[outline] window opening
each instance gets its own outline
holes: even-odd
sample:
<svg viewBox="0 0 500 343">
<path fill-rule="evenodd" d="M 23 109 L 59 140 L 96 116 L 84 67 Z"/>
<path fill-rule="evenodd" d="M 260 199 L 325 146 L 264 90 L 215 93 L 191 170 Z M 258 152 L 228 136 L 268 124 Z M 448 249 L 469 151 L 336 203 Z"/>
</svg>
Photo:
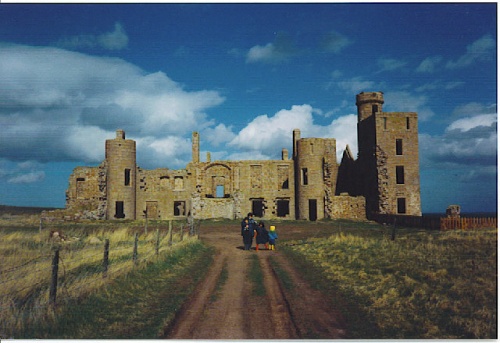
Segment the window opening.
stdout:
<svg viewBox="0 0 500 343">
<path fill-rule="evenodd" d="M 280 217 L 285 217 L 290 214 L 289 205 L 289 200 L 277 200 L 277 216 Z"/>
<path fill-rule="evenodd" d="M 174 201 L 174 216 L 185 216 L 185 201 Z"/>
<path fill-rule="evenodd" d="M 372 105 L 372 114 L 374 114 L 378 112 L 378 105 Z"/>
<path fill-rule="evenodd" d="M 122 201 L 116 201 L 115 204 L 115 218 L 125 218 L 124 207 L 124 202 Z"/>
<path fill-rule="evenodd" d="M 399 184 L 404 184 L 404 166 L 396 166 L 396 183 Z"/>
<path fill-rule="evenodd" d="M 76 186 L 76 190 L 77 198 L 82 198 L 84 197 L 85 189 L 85 178 L 77 178 L 76 181 L 77 181 Z"/>
<path fill-rule="evenodd" d="M 129 169 L 125 169 L 124 176 L 124 185 L 126 186 L 130 186 L 130 180 L 131 170 Z"/>
<path fill-rule="evenodd" d="M 308 185 L 308 172 L 307 168 L 302 168 L 302 185 Z"/>
<path fill-rule="evenodd" d="M 396 139 L 396 155 L 403 155 L 403 140 L 401 139 Z"/>
<path fill-rule="evenodd" d="M 315 199 L 309 199 L 309 220 L 312 221 L 316 221 L 317 219 L 317 200 Z"/>
<path fill-rule="evenodd" d="M 264 215 L 264 205 L 263 200 L 253 200 L 252 203 L 252 212 L 255 217 L 263 217 Z"/>
<path fill-rule="evenodd" d="M 406 212 L 406 199 L 404 198 L 398 198 L 397 201 L 397 213 L 400 214 L 405 214 Z"/>
<path fill-rule="evenodd" d="M 383 122 L 384 130 L 388 129 L 387 128 L 387 117 L 385 117 L 383 118 Z"/>
<path fill-rule="evenodd" d="M 408 117 L 406 117 L 406 129 L 409 130 L 410 130 L 410 118 Z"/>
<path fill-rule="evenodd" d="M 281 186 L 281 189 L 289 189 L 289 180 L 287 179 L 284 181 L 283 182 Z"/>
<path fill-rule="evenodd" d="M 217 185 L 216 188 L 216 197 L 219 198 L 223 198 L 225 196 L 224 187 L 223 185 Z"/>
</svg>

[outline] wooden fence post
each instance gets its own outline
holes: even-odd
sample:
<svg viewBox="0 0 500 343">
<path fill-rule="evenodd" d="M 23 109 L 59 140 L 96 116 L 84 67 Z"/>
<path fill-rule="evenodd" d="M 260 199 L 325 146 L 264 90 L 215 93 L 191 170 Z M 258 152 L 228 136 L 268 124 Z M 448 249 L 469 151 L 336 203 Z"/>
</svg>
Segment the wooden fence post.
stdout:
<svg viewBox="0 0 500 343">
<path fill-rule="evenodd" d="M 134 265 L 137 265 L 138 257 L 138 233 L 135 233 L 134 245 L 133 254 L 133 259 Z"/>
<path fill-rule="evenodd" d="M 169 234 L 169 240 L 168 245 L 171 246 L 172 244 L 173 239 L 172 226 L 172 221 L 169 221 L 169 231 L 168 236 Z"/>
<path fill-rule="evenodd" d="M 50 289 L 49 296 L 49 304 L 55 307 L 56 301 L 57 290 L 58 276 L 59 252 L 59 248 L 58 247 L 55 251 L 54 256 L 52 262 L 52 272 Z"/>
<path fill-rule="evenodd" d="M 108 267 L 109 263 L 109 239 L 105 239 L 104 249 L 103 266 L 103 278 L 106 278 L 107 276 Z"/>
<path fill-rule="evenodd" d="M 391 240 L 394 241 L 396 237 L 396 217 L 394 220 L 394 224 L 392 229 Z"/>
<path fill-rule="evenodd" d="M 156 249 L 156 253 L 157 257 L 159 255 L 159 251 L 160 237 L 159 229 L 157 229 L 156 232 L 156 246 L 155 251 Z"/>
</svg>

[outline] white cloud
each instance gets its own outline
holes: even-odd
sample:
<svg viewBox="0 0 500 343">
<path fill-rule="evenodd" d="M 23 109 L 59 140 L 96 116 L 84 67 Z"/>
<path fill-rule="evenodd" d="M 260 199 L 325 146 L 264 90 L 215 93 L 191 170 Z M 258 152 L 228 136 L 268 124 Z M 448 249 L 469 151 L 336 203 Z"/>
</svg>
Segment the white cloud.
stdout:
<svg viewBox="0 0 500 343">
<path fill-rule="evenodd" d="M 450 61 L 446 64 L 446 68 L 450 69 L 454 69 L 466 67 L 478 61 L 490 60 L 495 57 L 496 47 L 496 43 L 491 35 L 485 35 L 471 44 L 466 47 L 466 53 L 461 56 L 455 61 Z"/>
<path fill-rule="evenodd" d="M 163 72 L 149 74 L 134 65 L 117 58 L 97 57 L 55 48 L 0 44 L 0 118 L 2 133 L 0 137 L 0 156 L 15 161 L 32 160 L 43 161 L 73 161 L 100 162 L 104 157 L 104 140 L 114 137 L 115 129 L 124 129 L 128 136 L 144 137 L 149 136 L 159 139 L 172 135 L 179 137 L 190 134 L 193 127 L 204 129 L 214 124 L 205 111 L 223 102 L 224 98 L 218 92 L 208 90 L 186 91 Z M 155 150 L 151 147 L 154 151 L 165 154 L 165 150 Z"/>
<path fill-rule="evenodd" d="M 113 31 L 104 33 L 99 35 L 90 35 L 86 34 L 62 38 L 54 45 L 64 48 L 71 49 L 90 49 L 98 47 L 108 50 L 120 50 L 126 48 L 128 45 L 128 37 L 123 27 L 120 23 L 115 23 Z"/>
<path fill-rule="evenodd" d="M 289 110 L 281 110 L 271 117 L 265 115 L 261 115 L 257 117 L 243 129 L 239 133 L 230 143 L 230 145 L 246 151 L 261 151 L 270 154 L 276 154 L 275 150 L 280 148 L 285 142 L 286 146 L 290 145 L 288 141 L 291 141 L 291 136 L 294 129 L 299 128 L 306 131 L 312 126 L 313 118 L 312 119 L 313 108 L 309 105 L 295 105 Z"/>
<path fill-rule="evenodd" d="M 172 135 L 164 138 L 156 138 L 151 136 L 143 137 L 130 137 L 130 139 L 136 140 L 137 148 L 137 163 L 142 166 L 168 167 L 171 168 L 184 168 L 191 159 L 192 145 L 190 138 L 181 137 Z"/>
<path fill-rule="evenodd" d="M 296 50 L 292 41 L 286 34 L 282 33 L 278 33 L 276 36 L 275 41 L 271 43 L 267 43 L 266 45 L 256 45 L 249 49 L 246 56 L 246 62 L 249 63 L 263 62 L 264 63 L 279 63 L 287 60 L 295 54 Z"/>
<path fill-rule="evenodd" d="M 204 140 L 208 141 L 212 146 L 217 147 L 222 144 L 227 143 L 234 139 L 236 135 L 232 132 L 232 128 L 230 125 L 229 127 L 221 123 L 216 126 L 217 127 L 212 128 L 210 127 L 204 130 L 202 134 Z"/>
<path fill-rule="evenodd" d="M 497 162 L 497 114 L 488 113 L 484 114 L 474 114 L 467 117 L 456 120 L 447 127 L 442 135 L 432 136 L 428 134 L 419 134 L 420 144 L 421 158 L 424 164 L 431 162 L 439 164 L 449 164 L 459 166 L 466 166 L 471 172 L 478 173 L 475 168 L 482 168 L 486 166 L 496 166 Z"/>
<path fill-rule="evenodd" d="M 15 176 L 7 180 L 8 183 L 17 184 L 24 184 L 33 183 L 41 181 L 45 178 L 45 172 L 41 171 L 34 171 L 28 173 Z"/>
<path fill-rule="evenodd" d="M 466 132 L 479 127 L 490 127 L 497 122 L 497 114 L 483 114 L 477 115 L 472 117 L 464 118 L 458 120 L 449 125 L 446 129 L 446 131 L 458 130 L 462 132 Z"/>
<path fill-rule="evenodd" d="M 244 151 L 248 151 L 247 158 L 242 154 L 232 156 L 241 159 L 255 159 L 255 156 L 266 156 L 266 159 L 279 157 L 281 153 L 281 148 L 287 148 L 291 155 L 292 143 L 292 134 L 294 129 L 299 128 L 301 131 L 301 137 L 336 138 L 337 144 L 337 157 L 339 162 L 346 145 L 349 145 L 353 154 L 357 155 L 357 115 L 351 114 L 343 116 L 333 119 L 329 125 L 323 126 L 314 124 L 314 114 L 318 114 L 319 111 L 306 104 L 302 105 L 295 105 L 289 110 L 282 109 L 273 116 L 262 115 L 257 117 L 243 129 L 239 133 L 230 143 L 230 145 Z"/>
</svg>

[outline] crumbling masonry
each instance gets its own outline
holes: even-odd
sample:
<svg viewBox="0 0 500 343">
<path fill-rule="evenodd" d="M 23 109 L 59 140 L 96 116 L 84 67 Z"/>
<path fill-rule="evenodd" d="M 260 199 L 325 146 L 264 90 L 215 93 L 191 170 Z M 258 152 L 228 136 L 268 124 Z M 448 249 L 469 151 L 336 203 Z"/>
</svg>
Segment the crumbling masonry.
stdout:
<svg viewBox="0 0 500 343">
<path fill-rule="evenodd" d="M 294 219 L 317 220 L 325 218 L 367 219 L 373 214 L 393 214 L 421 216 L 418 146 L 418 129 L 417 114 L 413 112 L 382 112 L 384 101 L 382 92 L 362 92 L 355 97 L 358 110 L 358 157 L 356 161 L 347 145 L 340 165 L 336 158 L 336 140 L 332 138 L 301 138 L 299 129 L 293 130 L 293 152 L 290 159 L 287 149 L 283 149 L 281 160 L 210 161 L 210 153 L 204 163 L 199 159 L 199 136 L 197 132 L 192 133 L 192 161 L 182 170 L 161 169 L 145 170 L 136 165 L 136 141 L 125 138 L 125 131 L 117 130 L 115 139 L 106 140 L 106 159 L 97 167 L 76 167 L 69 179 L 69 186 L 66 196 L 66 210 L 87 218 L 104 219 L 178 219 L 191 215 L 197 219 L 220 218 L 240 219 L 250 212 L 263 219 Z"/>
</svg>

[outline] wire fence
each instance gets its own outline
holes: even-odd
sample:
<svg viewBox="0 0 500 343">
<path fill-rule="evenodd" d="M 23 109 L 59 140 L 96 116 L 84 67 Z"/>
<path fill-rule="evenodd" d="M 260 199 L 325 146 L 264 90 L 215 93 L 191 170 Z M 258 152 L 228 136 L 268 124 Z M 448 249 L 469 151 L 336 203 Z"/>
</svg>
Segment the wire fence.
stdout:
<svg viewBox="0 0 500 343">
<path fill-rule="evenodd" d="M 170 220 L 167 227 L 164 222 L 156 229 L 150 225 L 148 232 L 130 232 L 131 228 L 118 228 L 105 233 L 103 239 L 87 239 L 83 242 L 76 237 L 65 237 L 60 229 L 56 235 L 50 230 L 50 238 L 42 244 L 34 257 L 33 249 L 11 248 L 11 251 L 20 256 L 11 256 L 8 262 L 0 266 L 0 338 L 8 338 L 9 326 L 27 325 L 18 322 L 24 317 L 33 316 L 25 314 L 56 307 L 70 299 L 81 298 L 100 289 L 114 279 L 151 262 L 155 262 L 160 256 L 184 242 L 199 238 L 200 221 L 174 224 Z M 17 237 L 15 242 L 9 242 L 17 246 L 29 244 Z M 49 232 L 50 227 L 40 228 L 40 235 Z M 9 243 L 4 240 L 0 247 Z"/>
</svg>

